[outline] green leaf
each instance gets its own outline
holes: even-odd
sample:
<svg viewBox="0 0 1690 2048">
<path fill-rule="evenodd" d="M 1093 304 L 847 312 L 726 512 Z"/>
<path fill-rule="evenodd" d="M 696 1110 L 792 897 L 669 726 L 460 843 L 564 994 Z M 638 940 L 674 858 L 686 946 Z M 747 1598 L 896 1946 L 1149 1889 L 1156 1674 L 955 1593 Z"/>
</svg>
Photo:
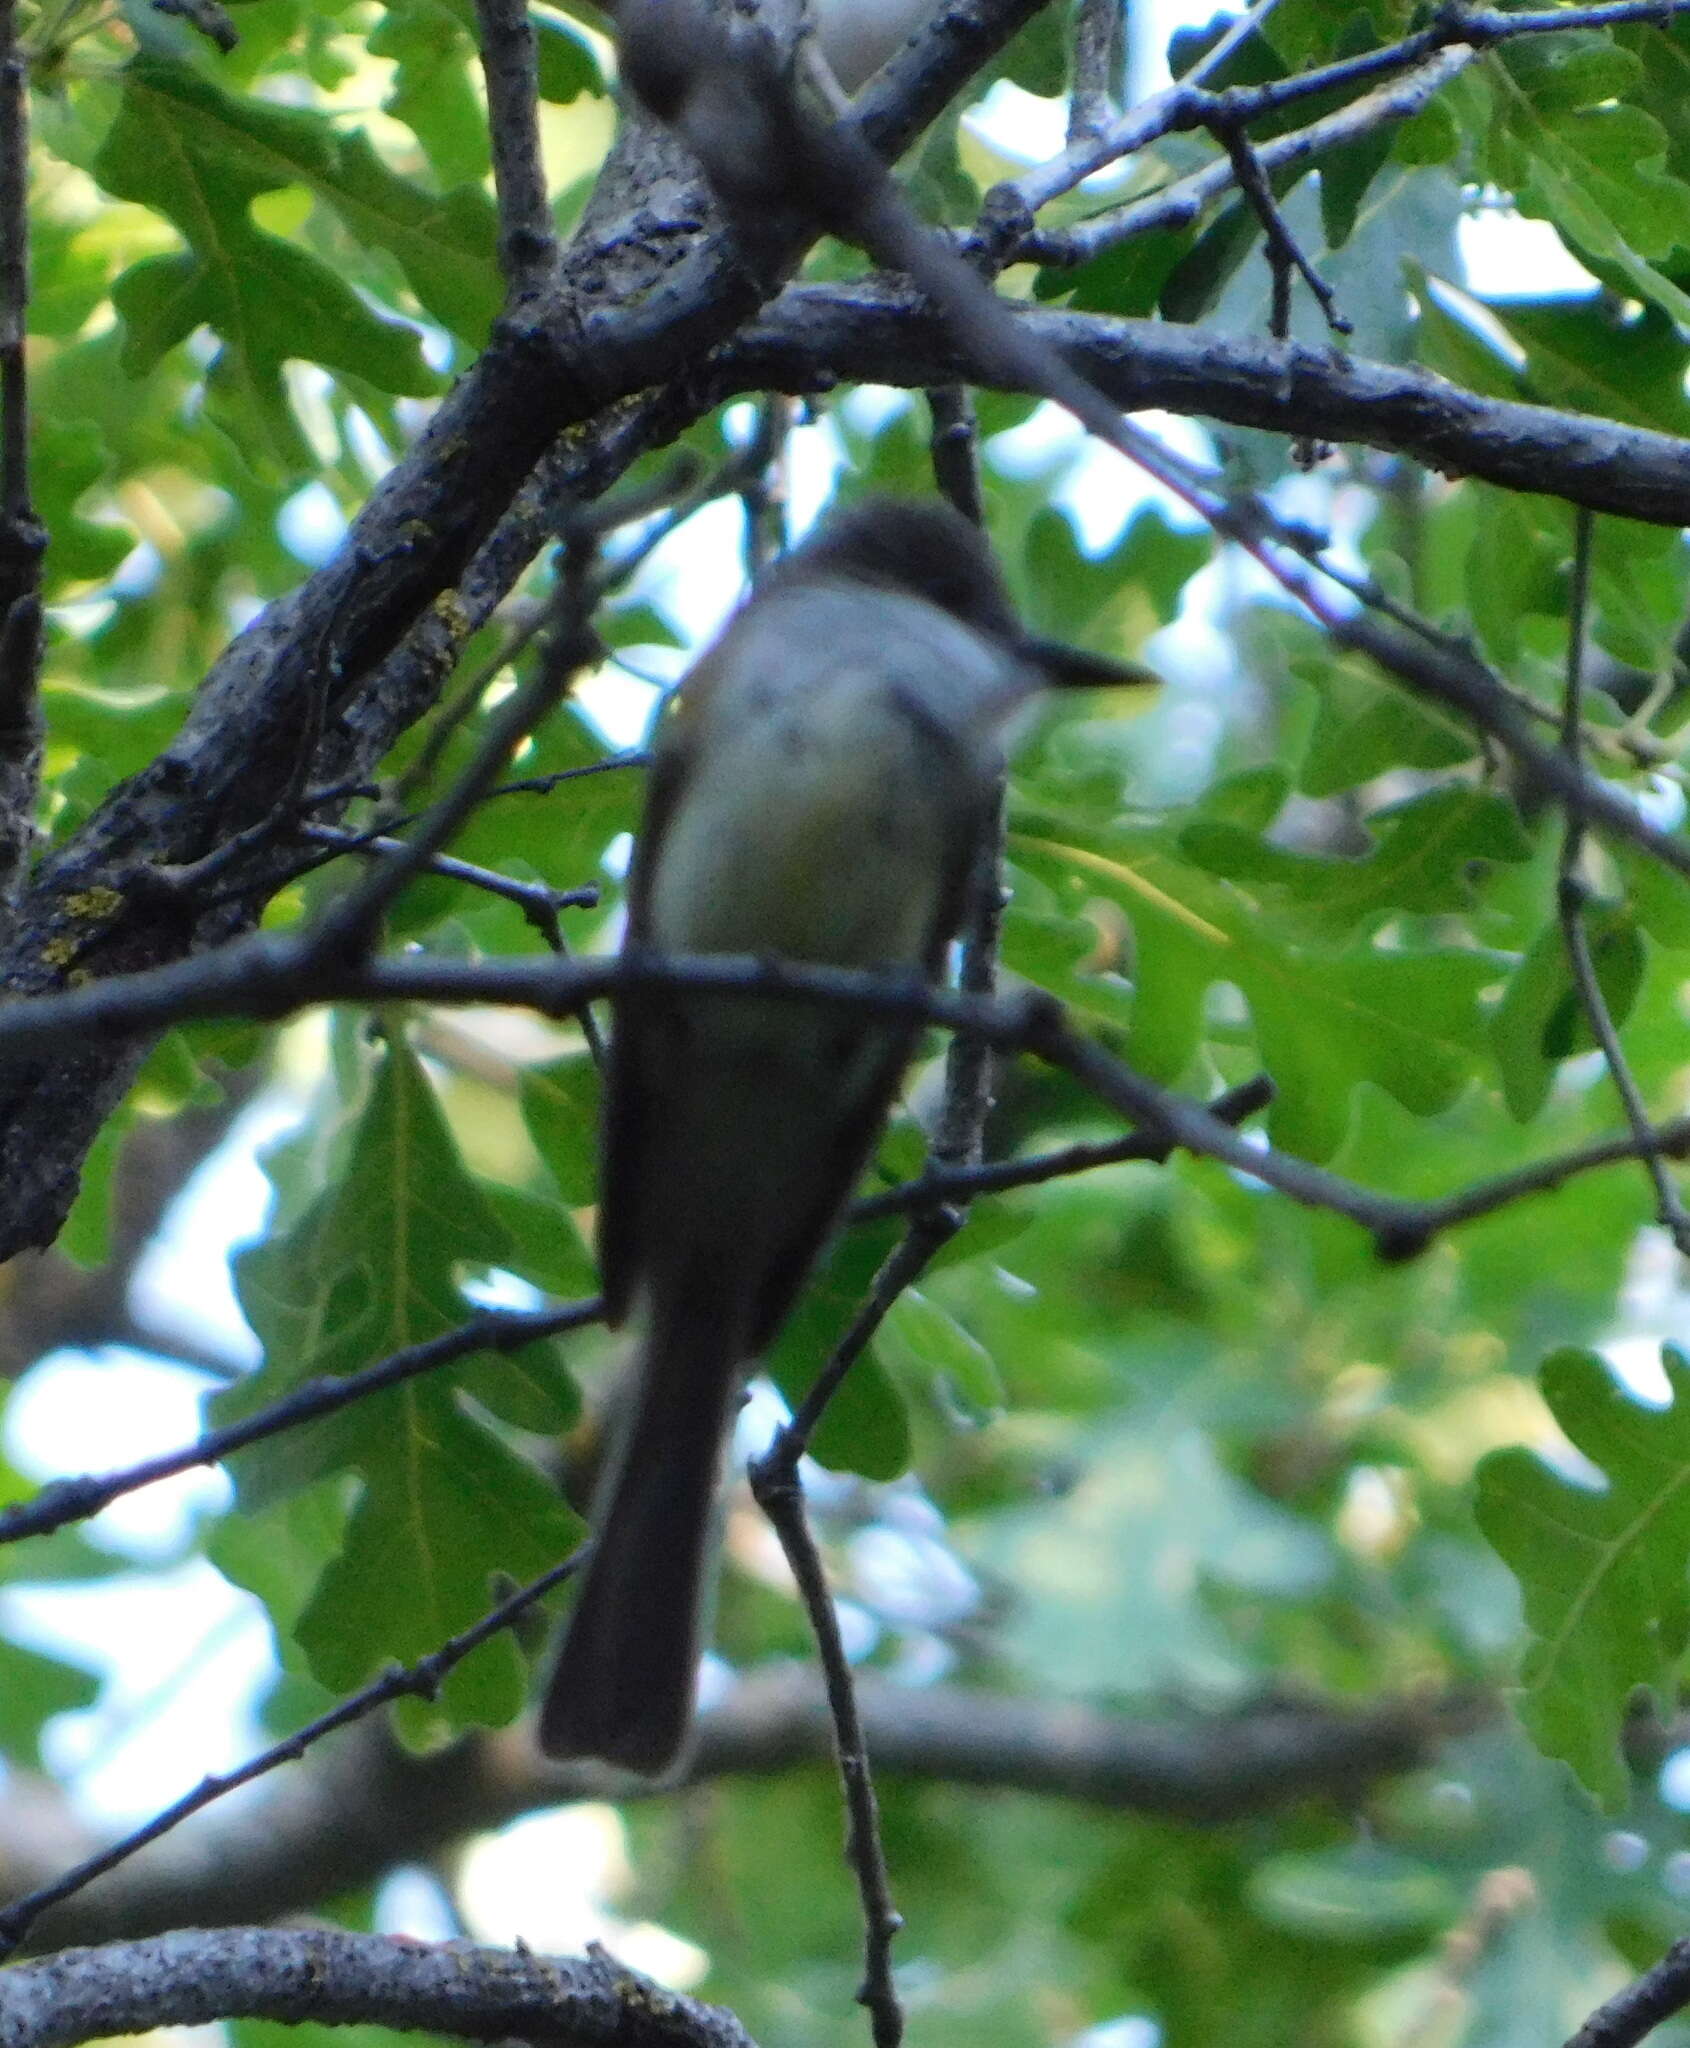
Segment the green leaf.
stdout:
<svg viewBox="0 0 1690 2048">
<path fill-rule="evenodd" d="M 1489 139 L 1491 177 L 1514 195 L 1522 211 L 1550 221 L 1574 251 L 1614 270 L 1640 299 L 1654 305 L 1682 326 L 1690 325 L 1690 299 L 1661 265 L 1677 248 L 1690 247 L 1690 185 L 1665 170 L 1669 141 L 1662 125 L 1639 107 L 1615 97 L 1616 87 L 1628 87 L 1636 77 L 1636 60 L 1614 49 L 1603 37 L 1514 38 L 1499 51 L 1497 121 Z"/>
<path fill-rule="evenodd" d="M 42 1729 L 52 1716 L 92 1706 L 100 1691 L 100 1679 L 86 1669 L 26 1647 L 8 1638 L 3 1645 L 7 1681 L 0 1688 L 0 1756 L 39 1769 L 41 1762 L 39 1743 Z"/>
<path fill-rule="evenodd" d="M 595 1064 L 585 1052 L 524 1071 L 520 1086 L 520 1101 L 527 1128 L 565 1203 L 578 1209 L 596 1202 L 598 1187 L 598 1134 L 601 1081 Z"/>
<path fill-rule="evenodd" d="M 1690 1594 L 1684 1565 L 1690 1550 L 1690 1369 L 1670 1347 L 1661 1354 L 1673 1397 L 1668 1408 L 1647 1407 L 1623 1390 L 1597 1354 L 1567 1350 L 1546 1358 L 1539 1377 L 1544 1399 L 1567 1438 L 1604 1476 L 1601 1487 L 1572 1480 L 1521 1448 L 1494 1451 L 1479 1468 L 1477 1511 L 1480 1527 L 1520 1582 L 1532 1637 L 1521 1671 L 1520 1715 L 1539 1748 L 1571 1765 L 1585 1785 L 1611 1808 L 1621 1801 L 1629 1784 L 1620 1738 L 1633 1689 L 1648 1686 L 1667 1706 L 1690 1633 Z"/>
<path fill-rule="evenodd" d="M 354 1471 L 361 1484 L 341 1547 L 299 1617 L 297 1637 L 319 1682 L 335 1690 L 360 1684 L 385 1660 L 413 1661 L 479 1618 L 498 1576 L 530 1578 L 565 1554 L 579 1524 L 538 1471 L 464 1406 L 446 1378 L 428 1375 L 248 1451 L 235 1464 L 243 1503 L 259 1508 L 336 1471 Z M 403 1048 L 389 1048 L 354 1127 L 344 1169 L 288 1233 L 244 1255 L 237 1268 L 242 1303 L 267 1350 L 264 1370 L 213 1404 L 219 1420 L 255 1408 L 311 1375 L 345 1373 L 458 1325 L 467 1312 L 455 1278 L 461 1264 L 499 1264 L 507 1239 L 461 1162 L 422 1066 Z M 505 1638 L 483 1647 L 451 1674 L 440 1702 L 445 1725 L 508 1721 L 522 1706 L 527 1684 L 519 1651 Z M 550 1413 L 558 1431 L 573 1418 L 573 1397 L 554 1363 L 530 1356 L 524 1364 L 495 1360 L 457 1380 L 533 1429 Z M 501 1367 L 510 1377 L 505 1393 L 495 1391 Z"/>
<path fill-rule="evenodd" d="M 1023 549 L 1022 605 L 1031 626 L 1118 657 L 1136 655 L 1152 632 L 1173 618 L 1186 582 L 1211 558 L 1212 544 L 1205 534 L 1175 529 L 1156 508 L 1146 507 L 1135 514 L 1112 549 L 1094 559 L 1083 554 L 1069 520 L 1053 509 L 1042 509 L 1031 521 Z"/>
<path fill-rule="evenodd" d="M 900 1235 L 898 1224 L 888 1222 L 847 1230 L 805 1288 L 796 1307 L 763 1363 L 792 1408 L 798 1405 L 833 1352 L 868 1293 L 878 1269 Z M 894 1478 L 909 1465 L 910 1439 L 904 1406 L 872 1349 L 857 1359 L 828 1407 L 811 1445 L 812 1454 L 825 1466 L 883 1480 Z"/>
<path fill-rule="evenodd" d="M 479 1191 L 509 1241 L 499 1265 L 537 1288 L 562 1300 L 579 1299 L 597 1291 L 596 1264 L 569 1209 L 550 1195 L 500 1183 L 480 1181 Z"/>
<path fill-rule="evenodd" d="M 595 50 L 576 25 L 559 16 L 530 13 L 530 20 L 536 36 L 539 91 L 542 99 L 553 103 L 570 104 L 584 93 L 599 96 L 608 90 Z"/>
<path fill-rule="evenodd" d="M 1512 804 L 1489 791 L 1452 784 L 1375 812 L 1366 822 L 1374 847 L 1365 857 L 1348 859 L 1300 854 L 1275 845 L 1255 829 L 1204 813 L 1186 826 L 1179 836 L 1180 851 L 1213 874 L 1283 895 L 1305 929 L 1340 937 L 1360 923 L 1402 911 L 1431 915 L 1470 911 L 1485 870 L 1493 863 L 1517 864 L 1530 858 L 1532 847 Z"/>
<path fill-rule="evenodd" d="M 1628 901 L 1640 928 L 1659 944 L 1672 950 L 1690 949 L 1690 891 L 1683 878 L 1639 851 L 1614 845 L 1609 852 L 1626 881 Z"/>
<path fill-rule="evenodd" d="M 1646 307 L 1627 318 L 1595 294 L 1589 300 L 1497 301 L 1488 310 L 1526 355 L 1524 378 L 1530 395 L 1541 403 L 1582 411 L 1679 436 L 1690 430 L 1690 401 L 1683 390 L 1688 355 L 1673 320 L 1654 307 Z"/>
<path fill-rule="evenodd" d="M 207 1538 L 206 1557 L 231 1583 L 255 1595 L 262 1603 L 272 1623 L 277 1655 L 284 1668 L 304 1683 L 308 1667 L 295 1637 L 299 1621 L 324 1572 L 344 1542 L 348 1513 L 343 1487 L 332 1477 L 260 1508 L 248 1507 L 220 1519 Z"/>
<path fill-rule="evenodd" d="M 1501 1072 L 1505 1098 L 1512 1114 L 1523 1123 L 1535 1117 L 1546 1099 L 1559 1061 L 1591 1048 L 1596 1042 L 1575 985 L 1559 920 L 1553 920 L 1543 928 L 1511 976 L 1491 1021 L 1491 1040 Z M 1622 1023 L 1636 995 L 1646 962 L 1644 943 L 1626 907 L 1597 905 L 1584 912 L 1585 931 L 1599 987 L 1615 1024 Z"/>
<path fill-rule="evenodd" d="M 1264 1594 L 1307 1595 L 1328 1570 L 1326 1543 L 1312 1527 L 1251 1491 L 1222 1467 L 1208 1438 L 1173 1394 L 1159 1413 L 1138 1410 L 1131 1430 L 1102 1430 L 1090 1449 L 1083 1475 L 1061 1500 L 1008 1509 L 962 1531 L 965 1555 L 1013 1583 L 1019 1594 L 1004 1633 L 1005 1648 L 1024 1672 L 1062 1693 L 1154 1694 L 1167 1687 L 1225 1691 L 1240 1681 L 1244 1663 L 1197 1593 L 1200 1573 Z M 1130 1557 L 1133 1570 L 1115 1568 Z"/>
<path fill-rule="evenodd" d="M 482 338 L 498 303 L 494 218 L 486 196 L 468 188 L 439 200 L 385 168 L 361 132 L 343 138 L 322 116 L 226 93 L 188 67 L 142 57 L 126 68 L 119 115 L 95 163 L 95 174 L 112 194 L 152 207 L 172 221 L 188 245 L 188 256 L 148 258 L 130 268 L 114 291 L 128 327 L 127 365 L 142 371 L 201 324 L 211 325 L 224 344 L 212 373 L 213 388 L 268 421 L 276 447 L 305 459 L 278 383 L 281 364 L 290 357 L 314 361 L 390 392 L 421 397 L 436 388 L 414 330 L 377 317 L 331 264 L 256 227 L 248 211 L 254 197 L 300 184 L 329 206 L 359 243 L 394 256 L 425 309 L 468 340 Z"/>
<path fill-rule="evenodd" d="M 1420 953 L 1363 946 L 1319 950 L 1289 943 L 1251 892 L 1203 873 L 1179 858 L 1159 830 L 1126 825 L 1076 832 L 1060 819 L 1018 818 L 1009 843 L 1016 859 L 1068 897 L 1104 896 L 1130 920 L 1137 954 L 1127 1057 L 1161 1079 L 1177 1080 L 1196 1054 L 1204 993 L 1217 982 L 1235 985 L 1248 1005 L 1262 1057 L 1279 1090 L 1270 1123 L 1275 1142 L 1314 1158 L 1330 1157 L 1348 1129 L 1350 1089 L 1369 1080 L 1419 1115 L 1446 1109 L 1475 1071 L 1483 1034 L 1477 1002 L 1496 970 L 1477 954 L 1444 949 Z"/>
<path fill-rule="evenodd" d="M 469 11 L 444 0 L 387 0 L 383 18 L 368 39 L 370 55 L 395 60 L 394 88 L 383 110 L 412 129 L 437 176 L 446 184 L 481 180 L 490 166 L 485 115 L 470 75 L 471 39 Z"/>
<path fill-rule="evenodd" d="M 970 1422 L 981 1423 L 1003 1411 L 1004 1389 L 989 1351 L 953 1317 L 921 1291 L 911 1287 L 896 1301 L 876 1337 L 876 1351 L 901 1379 L 933 1388 L 946 1405 Z"/>
<path fill-rule="evenodd" d="M 1314 687 L 1321 702 L 1297 779 L 1299 788 L 1310 797 L 1330 796 L 1359 786 L 1390 769 L 1404 767 L 1432 770 L 1453 766 L 1472 757 L 1476 745 L 1469 733 L 1393 689 L 1380 687 L 1376 674 L 1359 661 L 1326 650 L 1292 657 L 1291 672 Z"/>
</svg>

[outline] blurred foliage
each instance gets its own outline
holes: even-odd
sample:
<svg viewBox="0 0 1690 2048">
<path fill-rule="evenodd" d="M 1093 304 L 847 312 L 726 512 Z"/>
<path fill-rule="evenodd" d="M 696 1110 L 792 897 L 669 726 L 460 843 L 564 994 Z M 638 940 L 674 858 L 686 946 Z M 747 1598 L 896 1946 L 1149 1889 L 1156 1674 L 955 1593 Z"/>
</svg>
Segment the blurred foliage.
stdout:
<svg viewBox="0 0 1690 2048">
<path fill-rule="evenodd" d="M 1523 2044 L 1555 2039 L 1678 1931 L 1690 1845 L 1659 1768 L 1680 1746 L 1690 1523 L 1683 1363 L 1652 1405 L 1612 1369 L 1690 1328 L 1642 1171 L 1621 1164 L 1500 1209 L 1392 1267 L 1353 1226 L 1186 1157 L 1095 1171 L 990 1199 L 890 1318 L 825 1422 L 821 1526 L 871 1664 L 1164 1720 L 1279 1701 L 1518 1695 L 1422 1774 L 1273 1815 L 1205 1827 L 937 1783 L 883 1788 L 913 2039 L 1034 2045 L 1142 2014 L 1169 2044 Z M 1613 1132 L 1620 1112 L 1577 1005 L 1554 912 L 1558 826 L 1475 739 L 1324 640 L 1187 520 L 1010 397 L 980 397 L 991 532 L 1032 626 L 1156 665 L 1161 692 L 1044 707 L 1020 735 L 1009 799 L 1006 961 L 1156 1078 L 1202 1095 L 1267 1070 L 1272 1141 L 1402 1197 L 1440 1196 Z M 36 86 L 31 369 L 36 493 L 50 528 L 45 831 L 61 839 L 167 742 L 220 647 L 320 559 L 484 338 L 501 296 L 469 0 L 247 0 L 227 58 L 141 2 L 24 6 Z M 1471 65 L 1427 113 L 1287 173 L 1280 193 L 1372 357 L 1423 364 L 1470 388 L 1683 434 L 1690 317 L 1690 24 L 1516 39 Z M 303 1121 L 266 1156 L 273 1220 L 236 1275 L 265 1363 L 209 1401 L 218 1420 L 451 1327 L 489 1286 L 566 1299 L 591 1293 L 597 1075 L 579 1031 L 395 1014 L 264 1033 L 195 1026 L 160 1047 L 91 1162 L 65 1248 L 87 1264 L 105 1255 L 117 1138 L 132 1119 L 170 1115 L 273 1042 Z M 233 1505 L 181 1539 L 266 1607 L 282 1664 L 267 1714 L 290 1728 L 393 1660 L 420 1656 L 575 1540 L 556 1453 L 605 1386 L 616 1346 L 596 1332 L 403 1387 L 236 1460 Z M 858 1934 L 830 1777 L 796 1770 L 628 1808 L 628 1919 L 655 1918 L 709 1954 L 704 1989 L 785 2048 L 851 2038 Z M 1561 687 L 1573 543 L 1569 508 L 1348 450 L 1297 476 L 1285 437 L 1214 431 L 1218 458 L 1333 533 L 1396 600 L 1476 645 L 1547 718 Z M 728 600 L 736 533 L 714 505 L 612 593 L 597 623 L 617 662 L 525 748 L 517 776 L 570 778 L 484 803 L 456 850 L 509 876 L 606 892 L 564 924 L 572 948 L 611 944 L 640 774 L 621 759 L 656 676 Z M 1591 759 L 1681 816 L 1683 539 L 1614 519 L 1598 525 L 1592 595 Z M 1643 1097 L 1662 1117 L 1686 1109 L 1690 904 L 1676 875 L 1593 849 L 1590 940 Z M 1074 308 L 1259 332 L 1269 291 L 1255 215 L 1226 203 L 1032 285 Z M 611 132 L 600 24 L 539 6 L 547 170 L 567 227 Z M 931 488 L 920 401 L 835 392 L 795 431 L 839 493 Z M 542 561 L 387 768 L 412 801 L 450 779 L 510 681 L 509 632 L 550 589 Z M 1462 212 L 1502 199 L 1558 233 L 1592 278 L 1583 294 L 1489 300 L 1456 251 Z M 1410 0 L 1284 0 L 1225 82 L 1274 79 L 1404 34 Z M 428 876 L 394 913 L 392 939 L 463 957 L 537 950 L 543 939 L 510 903 Z M 881 1223 L 842 1238 L 768 1363 L 783 1390 L 801 1391 L 897 1234 Z M 803 1632 L 739 1506 L 717 1635 L 735 1665 L 802 1653 Z M 1068 1080 L 1022 1064 L 999 1073 L 989 1150 L 1024 1156 L 1118 1128 Z M 497 1640 L 403 1721 L 415 1743 L 515 1718 L 539 1644 Z M 0 1746 L 32 1765 L 43 1725 L 94 1690 L 9 1610 Z M 913 163 L 911 192 L 936 218 L 969 219 L 1006 140 L 943 124 Z M 9 1585 L 74 1584 L 130 1568 L 117 1546 L 69 1533 L 0 1555 Z M 874 1185 L 918 1172 L 937 1045 L 886 1136 Z M 1052 95 L 1063 65 L 1054 14 L 1021 37 L 993 74 Z M 1212 148 L 1185 134 L 1133 161 L 1126 194 L 1184 174 Z M 745 439 L 733 409 L 684 437 L 708 472 Z M 284 924 L 341 882 L 331 866 L 277 898 Z M 1087 190 L 1055 210 L 1069 220 L 1123 196 Z M 1343 92 L 1286 112 L 1264 135 L 1343 103 Z M 1295 333 L 1327 339 L 1300 291 Z M 1214 38 L 1177 38 L 1176 71 Z"/>
</svg>

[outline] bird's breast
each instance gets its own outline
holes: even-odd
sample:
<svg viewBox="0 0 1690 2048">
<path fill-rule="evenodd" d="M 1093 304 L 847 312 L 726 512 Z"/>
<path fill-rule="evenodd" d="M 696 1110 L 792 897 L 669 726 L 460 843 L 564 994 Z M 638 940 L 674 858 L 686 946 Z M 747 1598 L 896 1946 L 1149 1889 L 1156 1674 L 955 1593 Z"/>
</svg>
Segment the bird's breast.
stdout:
<svg viewBox="0 0 1690 2048">
<path fill-rule="evenodd" d="M 649 940 L 663 950 L 756 954 L 853 967 L 918 963 L 927 951 L 959 821 L 954 750 L 945 735 L 933 733 L 878 677 L 836 672 L 816 689 L 778 693 L 717 721 L 690 761 L 647 883 Z"/>
</svg>

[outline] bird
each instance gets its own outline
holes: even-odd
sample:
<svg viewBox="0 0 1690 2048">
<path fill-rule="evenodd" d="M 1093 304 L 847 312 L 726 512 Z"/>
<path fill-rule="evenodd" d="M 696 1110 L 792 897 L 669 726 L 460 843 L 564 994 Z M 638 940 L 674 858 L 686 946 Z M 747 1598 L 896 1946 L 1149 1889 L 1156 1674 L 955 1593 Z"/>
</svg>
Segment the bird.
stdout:
<svg viewBox="0 0 1690 2048">
<path fill-rule="evenodd" d="M 1143 680 L 1143 672 L 1024 632 L 983 532 L 944 502 L 869 496 L 836 511 L 761 575 L 747 601 L 682 679 L 653 743 L 643 819 L 630 869 L 624 947 L 628 954 L 732 955 L 941 979 L 1004 768 L 1004 726 L 1040 687 Z M 920 1026 L 837 1005 L 648 984 L 616 998 L 602 1118 L 598 1247 L 608 1322 L 637 1329 L 592 1510 L 593 1545 L 540 1708 L 539 1746 L 554 1759 L 594 1758 L 650 1778 L 673 1770 L 689 1735 L 724 1448 L 746 1379 L 782 1326 L 870 1158 Z"/>
</svg>

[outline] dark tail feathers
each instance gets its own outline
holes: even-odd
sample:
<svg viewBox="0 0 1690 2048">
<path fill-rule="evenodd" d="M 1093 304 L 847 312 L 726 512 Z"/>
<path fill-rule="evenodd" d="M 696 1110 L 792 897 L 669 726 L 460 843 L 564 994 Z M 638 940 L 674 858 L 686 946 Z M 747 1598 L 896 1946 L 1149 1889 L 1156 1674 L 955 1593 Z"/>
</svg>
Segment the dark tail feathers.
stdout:
<svg viewBox="0 0 1690 2048">
<path fill-rule="evenodd" d="M 540 1709 L 539 1738 L 543 1753 L 560 1760 L 594 1756 L 643 1775 L 661 1775 L 674 1764 L 689 1733 L 700 1648 L 700 1631 L 722 1447 L 738 1377 L 738 1359 L 695 1315 L 684 1331 L 651 1329 L 637 1369 L 636 1407 L 613 1470 L 605 1504 L 595 1515 L 595 1546 Z"/>
</svg>

